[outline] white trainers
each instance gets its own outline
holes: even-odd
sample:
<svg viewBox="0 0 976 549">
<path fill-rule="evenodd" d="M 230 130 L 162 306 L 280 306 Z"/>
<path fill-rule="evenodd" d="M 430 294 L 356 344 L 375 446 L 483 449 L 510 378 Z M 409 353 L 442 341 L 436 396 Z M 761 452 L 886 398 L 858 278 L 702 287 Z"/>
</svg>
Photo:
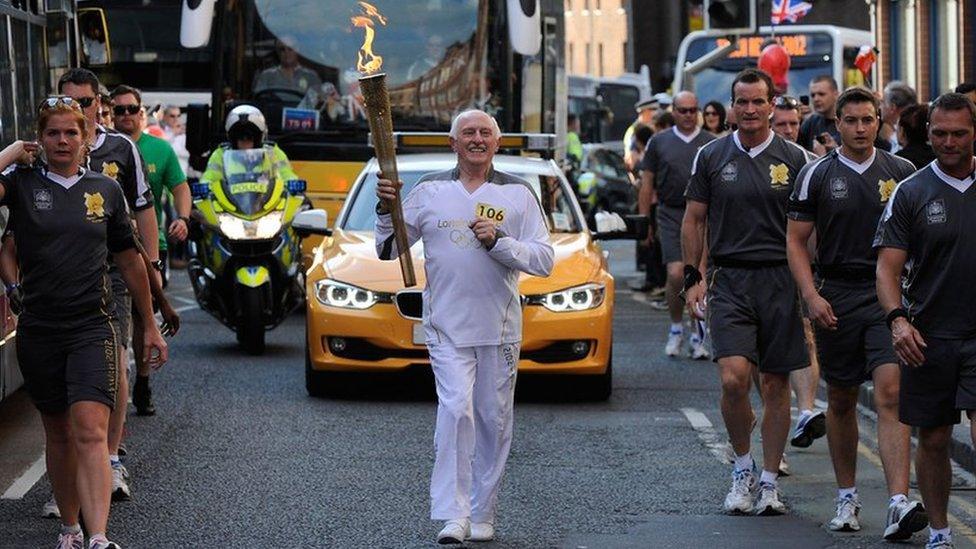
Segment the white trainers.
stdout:
<svg viewBox="0 0 976 549">
<path fill-rule="evenodd" d="M 786 513 L 786 507 L 781 501 L 777 487 L 770 483 L 761 482 L 759 486 L 758 493 L 754 507 L 754 514 L 764 516 L 781 515 Z"/>
<path fill-rule="evenodd" d="M 752 512 L 753 508 L 753 494 L 757 481 L 754 470 L 745 469 L 747 470 L 735 470 L 732 474 L 732 484 L 730 490 L 725 499 L 724 506 L 724 512 L 734 514 L 739 513 L 746 514 Z"/>
<path fill-rule="evenodd" d="M 683 332 L 670 331 L 666 345 L 665 350 L 666 355 L 670 357 L 676 357 L 680 355 L 683 342 Z"/>
<path fill-rule="evenodd" d="M 127 472 L 121 464 L 111 466 L 112 476 L 112 490 L 111 497 L 112 501 L 128 501 L 132 499 L 130 487 L 126 478 Z"/>
<path fill-rule="evenodd" d="M 59 535 L 58 542 L 56 549 L 83 549 L 84 545 L 84 533 L 80 530 L 77 532 L 63 532 Z"/>
<path fill-rule="evenodd" d="M 936 535 L 930 538 L 926 545 L 926 549 L 953 549 L 954 545 L 951 539 L 951 537 L 947 537 L 941 534 Z"/>
<path fill-rule="evenodd" d="M 710 352 L 706 347 L 703 340 L 696 334 L 690 338 L 690 348 L 689 355 L 692 360 L 707 360 L 711 358 Z"/>
<path fill-rule="evenodd" d="M 490 522 L 472 522 L 470 526 L 470 533 L 466 540 L 477 542 L 481 542 L 492 541 L 494 538 L 494 525 Z"/>
<path fill-rule="evenodd" d="M 791 475 L 791 471 L 789 465 L 787 461 L 787 456 L 785 451 L 782 456 L 778 471 L 778 475 L 782 477 L 787 477 Z"/>
<path fill-rule="evenodd" d="M 861 529 L 858 518 L 861 505 L 857 496 L 854 495 L 836 499 L 836 515 L 828 524 L 828 528 L 833 531 L 855 532 Z"/>
<path fill-rule="evenodd" d="M 49 500 L 43 505 L 41 515 L 44 518 L 60 518 L 61 516 L 60 511 L 54 496 L 53 497 L 53 493 Z"/>
<path fill-rule="evenodd" d="M 894 505 L 890 505 L 888 510 L 886 526 L 883 537 L 887 541 L 907 540 L 916 532 L 925 528 L 928 524 L 927 512 L 921 502 L 904 499 Z"/>
<path fill-rule="evenodd" d="M 471 535 L 470 520 L 466 518 L 462 519 L 455 519 L 447 521 L 442 529 L 438 534 L 437 541 L 440 544 L 460 544 Z"/>
</svg>

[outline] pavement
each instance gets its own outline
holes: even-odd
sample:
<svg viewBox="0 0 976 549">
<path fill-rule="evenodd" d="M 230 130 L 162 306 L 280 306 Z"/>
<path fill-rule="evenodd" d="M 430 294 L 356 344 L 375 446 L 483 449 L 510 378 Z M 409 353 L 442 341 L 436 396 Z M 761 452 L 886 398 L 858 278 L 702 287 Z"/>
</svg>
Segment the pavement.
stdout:
<svg viewBox="0 0 976 549">
<path fill-rule="evenodd" d="M 369 376 L 362 394 L 346 399 L 313 399 L 304 390 L 304 317 L 296 314 L 268 335 L 268 351 L 264 357 L 251 357 L 238 350 L 233 333 L 193 306 L 185 276 L 177 273 L 170 292 L 184 309 L 183 331 L 171 342 L 171 362 L 153 380 L 158 414 L 148 418 L 129 416 L 126 464 L 133 476 L 134 501 L 114 504 L 108 533 L 125 548 L 216 547 L 431 547 L 439 525 L 428 520 L 428 479 L 432 464 L 435 403 L 429 376 Z M 520 377 L 513 448 L 500 496 L 496 542 L 467 546 L 499 548 L 791 547 L 887 547 L 880 539 L 887 499 L 869 408 L 862 411 L 858 472 L 863 530 L 855 534 L 834 534 L 823 527 L 833 514 L 834 483 L 824 438 L 803 450 L 787 450 L 793 474 L 780 483 L 791 514 L 783 517 L 731 517 L 720 512 L 731 468 L 724 461 L 725 434 L 718 405 L 719 385 L 714 363 L 666 358 L 662 352 L 668 324 L 665 313 L 651 309 L 641 295 L 619 290 L 615 299 L 614 394 L 608 402 L 592 403 L 565 399 L 545 378 Z M 43 450 L 34 412 L 20 397 L 0 404 L 0 493 L 27 473 Z M 58 522 L 39 517 L 39 510 L 51 492 L 45 475 L 18 497 L 0 499 L 0 548 L 53 546 Z M 976 486 L 971 474 L 959 467 L 950 506 L 957 547 L 976 547 L 976 509 L 970 493 Z M 607 245 L 619 289 L 635 276 L 632 242 Z M 923 535 L 904 546 L 923 547 Z M 754 456 L 761 454 L 757 432 Z"/>
</svg>

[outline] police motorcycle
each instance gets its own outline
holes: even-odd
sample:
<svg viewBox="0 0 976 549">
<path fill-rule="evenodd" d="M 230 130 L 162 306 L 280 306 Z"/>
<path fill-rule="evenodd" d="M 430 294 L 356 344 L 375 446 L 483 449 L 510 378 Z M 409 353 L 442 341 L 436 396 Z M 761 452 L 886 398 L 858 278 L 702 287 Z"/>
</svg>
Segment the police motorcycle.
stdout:
<svg viewBox="0 0 976 549">
<path fill-rule="evenodd" d="M 235 331 L 239 344 L 248 354 L 259 355 L 265 351 L 265 331 L 274 328 L 304 302 L 304 273 L 302 262 L 301 239 L 291 226 L 296 214 L 310 207 L 304 195 L 306 184 L 303 180 L 282 178 L 294 172 L 280 169 L 280 160 L 285 157 L 272 143 L 262 142 L 265 129 L 263 115 L 255 107 L 241 106 L 231 111 L 227 123 L 228 136 L 235 144 L 239 126 L 247 126 L 252 133 L 256 127 L 263 135 L 251 135 L 243 144 L 260 143 L 259 147 L 235 149 L 223 145 L 211 157 L 208 171 L 200 181 L 191 187 L 194 200 L 193 222 L 188 241 L 188 274 L 197 300 L 201 308 Z"/>
</svg>

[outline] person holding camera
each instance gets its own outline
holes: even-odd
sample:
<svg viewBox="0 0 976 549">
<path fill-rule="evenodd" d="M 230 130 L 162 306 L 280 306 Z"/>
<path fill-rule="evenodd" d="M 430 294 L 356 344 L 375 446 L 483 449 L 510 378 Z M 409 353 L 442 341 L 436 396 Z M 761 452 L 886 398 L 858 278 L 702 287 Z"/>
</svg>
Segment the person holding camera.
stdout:
<svg viewBox="0 0 976 549">
<path fill-rule="evenodd" d="M 818 156 L 822 156 L 828 152 L 837 148 L 840 141 L 840 135 L 836 125 L 835 107 L 839 94 L 839 90 L 836 80 L 828 75 L 821 75 L 814 78 L 810 83 L 810 96 L 814 112 L 805 119 L 801 125 L 797 143 L 806 149 L 813 152 Z"/>
</svg>

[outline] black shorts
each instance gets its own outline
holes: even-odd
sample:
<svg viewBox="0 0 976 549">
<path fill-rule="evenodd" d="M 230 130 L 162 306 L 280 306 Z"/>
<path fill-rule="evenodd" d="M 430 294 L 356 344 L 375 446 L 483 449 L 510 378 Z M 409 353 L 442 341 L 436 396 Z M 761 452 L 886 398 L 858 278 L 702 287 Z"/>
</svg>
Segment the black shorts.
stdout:
<svg viewBox="0 0 976 549">
<path fill-rule="evenodd" d="M 836 330 L 828 330 L 820 327 L 814 322 L 815 339 L 822 377 L 830 385 L 840 387 L 854 387 L 871 378 L 874 369 L 884 364 L 898 364 L 898 359 L 893 347 L 891 333 L 886 325 L 884 312 L 879 303 L 874 281 L 840 281 L 831 279 L 820 282 L 819 294 L 829 302 L 838 321 Z"/>
<path fill-rule="evenodd" d="M 114 303 L 114 322 L 116 323 L 119 343 L 123 348 L 129 348 L 129 342 L 132 336 L 131 328 L 132 310 L 133 306 L 130 294 L 121 274 L 115 266 L 109 271 L 112 288 L 112 292 Z"/>
<path fill-rule="evenodd" d="M 659 204 L 656 209 L 657 233 L 660 242 L 662 259 L 664 264 L 679 262 L 683 261 L 680 236 L 681 229 L 685 208 L 672 207 Z"/>
<path fill-rule="evenodd" d="M 927 347 L 923 349 L 925 363 L 915 368 L 902 364 L 899 400 L 899 418 L 902 423 L 918 427 L 936 427 L 957 424 L 960 420 L 960 410 L 976 410 L 976 338 L 962 339 L 942 339 L 922 334 Z"/>
<path fill-rule="evenodd" d="M 114 409 L 117 387 L 117 338 L 114 324 L 106 316 L 68 324 L 31 321 L 22 317 L 15 340 L 19 366 L 25 381 L 25 388 L 40 412 L 50 414 L 63 412 L 75 402 L 84 401 L 100 402 Z"/>
<path fill-rule="evenodd" d="M 760 371 L 766 373 L 785 373 L 810 366 L 810 358 L 805 339 L 796 286 L 787 265 L 753 268 L 715 267 L 708 274 L 707 317 L 711 334 L 714 360 L 732 356 L 742 356 L 757 365 Z"/>
</svg>

